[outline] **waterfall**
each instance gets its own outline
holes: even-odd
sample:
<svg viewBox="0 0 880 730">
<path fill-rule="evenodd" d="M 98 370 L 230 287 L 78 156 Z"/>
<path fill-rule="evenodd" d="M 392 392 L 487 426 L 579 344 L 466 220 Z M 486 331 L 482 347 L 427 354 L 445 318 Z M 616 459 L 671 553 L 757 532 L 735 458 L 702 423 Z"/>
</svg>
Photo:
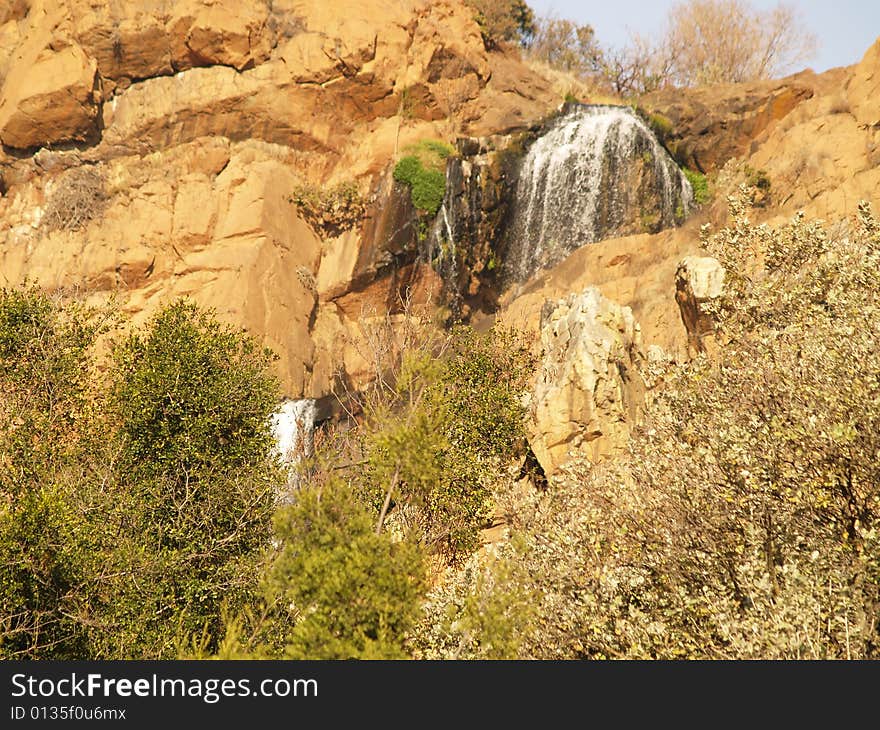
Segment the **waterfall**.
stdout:
<svg viewBox="0 0 880 730">
<path fill-rule="evenodd" d="M 467 179 L 470 169 L 469 163 L 457 158 L 452 158 L 447 162 L 446 187 L 444 198 L 424 243 L 422 254 L 424 260 L 428 262 L 439 276 L 443 286 L 443 295 L 454 310 L 458 305 L 460 269 L 457 257 L 458 245 L 463 242 L 462 222 L 459 218 L 461 203 L 459 197 L 462 181 Z"/>
<path fill-rule="evenodd" d="M 693 193 L 684 175 L 641 118 L 628 107 L 591 105 L 570 105 L 529 148 L 520 168 L 505 260 L 505 279 L 510 283 L 523 282 L 538 270 L 554 265 L 580 246 L 607 238 L 667 228 L 682 222 L 692 204 Z"/>
<path fill-rule="evenodd" d="M 314 431 L 317 419 L 317 402 L 313 399 L 301 399 L 299 400 L 285 400 L 272 417 L 272 429 L 276 442 L 276 451 L 284 463 L 293 468 L 300 459 L 312 455 L 314 446 Z"/>
</svg>

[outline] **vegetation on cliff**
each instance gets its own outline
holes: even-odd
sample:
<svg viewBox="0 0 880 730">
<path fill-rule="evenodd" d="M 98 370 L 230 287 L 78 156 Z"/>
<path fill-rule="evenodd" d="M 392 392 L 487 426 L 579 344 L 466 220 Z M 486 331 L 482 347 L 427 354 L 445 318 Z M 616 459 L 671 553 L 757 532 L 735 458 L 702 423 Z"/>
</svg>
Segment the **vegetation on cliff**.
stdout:
<svg viewBox="0 0 880 730">
<path fill-rule="evenodd" d="M 272 354 L 191 303 L 179 300 L 163 308 L 145 327 L 116 342 L 109 362 L 96 361 L 96 339 L 111 333 L 110 310 L 90 310 L 28 288 L 0 293 L 0 376 L 3 385 L 0 490 L 0 655 L 9 658 L 157 658 L 227 652 L 256 656 L 393 658 L 405 655 L 404 642 L 417 619 L 430 565 L 462 560 L 473 551 L 491 510 L 492 487 L 500 468 L 522 444 L 522 394 L 529 361 L 509 332 L 480 335 L 464 328 L 442 334 L 422 320 L 405 349 L 376 360 L 382 375 L 372 391 L 360 394 L 363 416 L 331 439 L 306 468 L 309 478 L 294 495 L 286 494 L 287 477 L 276 458 L 269 426 L 279 389 L 270 371 Z"/>
<path fill-rule="evenodd" d="M 529 57 L 604 87 L 608 91 L 627 97 L 636 96 L 666 87 L 691 87 L 725 83 L 733 83 L 778 77 L 811 57 L 816 47 L 816 38 L 806 30 L 794 6 L 783 3 L 766 11 L 757 8 L 745 0 L 684 0 L 670 7 L 664 31 L 655 37 L 634 35 L 626 46 L 621 48 L 603 48 L 590 25 L 553 17 L 537 18 L 532 33 L 521 40 Z"/>
<path fill-rule="evenodd" d="M 880 384 L 877 380 L 880 302 L 874 282 L 880 270 L 880 228 L 865 205 L 856 224 L 827 229 L 800 216 L 778 229 L 750 223 L 744 197 L 731 200 L 733 219 L 728 227 L 705 239 L 705 246 L 723 262 L 729 278 L 725 295 L 715 304 L 717 353 L 683 364 L 653 365 L 647 374 L 658 388 L 644 428 L 633 438 L 628 456 L 599 465 L 572 463 L 546 494 L 511 497 L 520 595 L 540 594 L 539 612 L 517 653 L 529 657 L 710 658 L 877 658 L 880 647 L 880 544 L 879 539 Z M 455 582 L 433 599 L 454 608 Z M 502 590 L 518 593 L 509 581 Z"/>
<path fill-rule="evenodd" d="M 412 201 L 416 209 L 429 218 L 435 216 L 442 203 L 446 188 L 446 176 L 445 172 L 446 160 L 454 151 L 452 147 L 438 140 L 424 140 L 416 145 L 412 145 L 405 150 L 406 154 L 396 163 L 393 173 L 394 179 L 409 188 Z"/>
</svg>

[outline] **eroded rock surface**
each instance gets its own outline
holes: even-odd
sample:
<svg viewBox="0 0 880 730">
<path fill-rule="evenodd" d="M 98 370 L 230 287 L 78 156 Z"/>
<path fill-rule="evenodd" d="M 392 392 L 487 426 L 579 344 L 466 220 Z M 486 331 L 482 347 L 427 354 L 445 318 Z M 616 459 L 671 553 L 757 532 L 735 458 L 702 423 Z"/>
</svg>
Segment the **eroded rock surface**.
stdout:
<svg viewBox="0 0 880 730">
<path fill-rule="evenodd" d="M 541 323 L 541 343 L 544 355 L 532 395 L 533 419 L 530 430 L 530 446 L 548 477 L 575 454 L 594 461 L 625 444 L 630 428 L 637 422 L 645 388 L 637 366 L 642 357 L 640 350 L 640 332 L 630 310 L 606 298 L 594 287 L 559 300 L 545 302 Z"/>
</svg>

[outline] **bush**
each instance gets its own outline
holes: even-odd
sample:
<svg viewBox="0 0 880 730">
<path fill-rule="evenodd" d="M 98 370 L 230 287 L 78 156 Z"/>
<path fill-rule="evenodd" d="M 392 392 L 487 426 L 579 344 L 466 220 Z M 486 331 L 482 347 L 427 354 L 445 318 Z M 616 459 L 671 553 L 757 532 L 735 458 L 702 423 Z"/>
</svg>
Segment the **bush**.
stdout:
<svg viewBox="0 0 880 730">
<path fill-rule="evenodd" d="M 104 438 L 93 430 L 93 409 L 89 389 L 92 372 L 89 349 L 107 321 L 103 313 L 73 303 L 63 306 L 36 288 L 0 291 L 0 557 L 0 657 L 71 659 L 83 656 L 87 630 L 77 618 L 84 599 L 84 583 L 93 564 L 94 539 L 86 518 L 80 484 L 90 477 L 87 455 Z"/>
<path fill-rule="evenodd" d="M 424 545 L 429 552 L 454 562 L 465 557 L 478 545 L 479 531 L 491 516 L 493 483 L 498 477 L 501 465 L 514 456 L 522 444 L 524 409 L 520 401 L 532 360 L 511 332 L 499 330 L 481 336 L 466 328 L 458 328 L 429 346 L 407 349 L 392 377 L 394 383 L 368 407 L 361 434 L 364 465 L 354 477 L 367 503 L 380 512 L 384 505 L 395 505 L 391 515 L 395 529 Z"/>
<path fill-rule="evenodd" d="M 414 206 L 428 216 L 435 216 L 442 203 L 446 190 L 445 161 L 455 151 L 448 144 L 435 140 L 424 140 L 418 144 L 406 148 L 407 155 L 398 162 L 393 173 L 394 179 L 406 185 L 409 189 Z"/>
<path fill-rule="evenodd" d="M 528 576 L 524 574 L 514 540 L 486 557 L 477 554 L 465 564 L 449 574 L 429 592 L 423 605 L 423 616 L 410 635 L 409 645 L 415 659 L 517 659 L 535 620 L 540 599 L 528 586 Z"/>
<path fill-rule="evenodd" d="M 692 188 L 694 195 L 694 201 L 699 205 L 703 205 L 711 201 L 711 196 L 708 183 L 706 176 L 699 172 L 683 167 L 682 171 Z"/>
<path fill-rule="evenodd" d="M 152 319 L 146 332 L 133 334 L 116 348 L 112 403 L 118 415 L 125 457 L 133 467 L 146 473 L 173 476 L 196 473 L 216 466 L 225 472 L 243 466 L 250 466 L 265 458 L 273 443 L 268 419 L 277 402 L 278 384 L 269 371 L 274 356 L 249 337 L 220 324 L 212 313 L 200 310 L 195 304 L 180 300 L 164 308 Z"/>
<path fill-rule="evenodd" d="M 268 589 L 294 608 L 293 626 L 286 643 L 286 654 L 293 659 L 403 659 L 405 636 L 415 621 L 424 584 L 424 566 L 421 551 L 409 541 L 392 541 L 390 537 L 375 530 L 375 518 L 342 481 L 332 480 L 319 488 L 305 487 L 297 492 L 294 504 L 279 511 L 275 521 L 277 534 L 283 546 L 270 571 Z"/>
<path fill-rule="evenodd" d="M 202 637 L 205 647 L 215 647 L 223 637 L 224 609 L 233 612 L 255 597 L 261 563 L 269 541 L 277 486 L 285 482 L 271 452 L 269 417 L 276 403 L 275 381 L 267 369 L 271 358 L 250 339 L 217 323 L 211 314 L 181 301 L 164 308 L 146 328 L 119 343 L 109 373 L 101 376 L 92 359 L 96 337 L 107 330 L 108 313 L 54 300 L 35 289 L 0 292 L 0 611 L 0 657 L 73 659 L 172 658 L 190 637 Z"/>
<path fill-rule="evenodd" d="M 62 174 L 55 183 L 46 203 L 41 223 L 48 231 L 61 230 L 75 231 L 81 229 L 91 221 L 100 217 L 107 205 L 106 183 L 103 173 L 92 165 L 75 168 Z"/>
<path fill-rule="evenodd" d="M 268 422 L 277 402 L 278 386 L 269 368 L 273 356 L 246 335 L 219 324 L 213 314 L 182 300 L 159 310 L 144 332 L 134 333 L 117 346 L 109 406 L 117 424 L 119 454 L 117 504 L 112 516 L 120 521 L 120 534 L 110 558 L 118 569 L 118 578 L 109 581 L 98 602 L 116 629 L 112 636 L 103 636 L 99 651 L 115 656 L 174 656 L 179 640 L 207 632 L 216 640 L 220 636 L 222 605 L 239 606 L 257 582 L 256 563 L 268 541 L 277 488 L 284 480 L 272 454 L 273 440 Z"/>
<path fill-rule="evenodd" d="M 355 227 L 362 221 L 366 211 L 366 204 L 355 183 L 340 183 L 327 189 L 311 185 L 301 185 L 293 190 L 290 201 L 297 205 L 301 214 L 308 224 L 326 236 L 336 236 Z"/>
<path fill-rule="evenodd" d="M 467 0 L 467 4 L 476 11 L 476 20 L 480 28 L 486 48 L 492 48 L 503 42 L 526 42 L 535 30 L 534 15 L 532 9 L 522 0 Z"/>
<path fill-rule="evenodd" d="M 690 363 L 657 369 L 663 385 L 651 407 L 649 425 L 634 437 L 630 458 L 603 466 L 573 465 L 548 494 L 519 509 L 517 521 L 530 537 L 521 558 L 544 601 L 527 649 L 534 656 L 662 658 L 877 658 L 880 654 L 880 524 L 880 476 L 876 455 L 880 449 L 880 348 L 880 297 L 874 284 L 880 269 L 880 241 L 875 220 L 864 205 L 860 228 L 830 236 L 818 225 L 799 217 L 781 229 L 753 225 L 748 221 L 745 190 L 731 202 L 731 226 L 704 240 L 707 250 L 722 261 L 727 273 L 725 294 L 713 308 L 721 350 L 716 361 L 703 356 Z"/>
<path fill-rule="evenodd" d="M 436 170 L 426 170 L 416 156 L 406 156 L 399 161 L 394 170 L 394 179 L 409 186 L 412 202 L 417 209 L 431 216 L 435 215 L 439 209 L 445 195 L 445 174 Z"/>
</svg>

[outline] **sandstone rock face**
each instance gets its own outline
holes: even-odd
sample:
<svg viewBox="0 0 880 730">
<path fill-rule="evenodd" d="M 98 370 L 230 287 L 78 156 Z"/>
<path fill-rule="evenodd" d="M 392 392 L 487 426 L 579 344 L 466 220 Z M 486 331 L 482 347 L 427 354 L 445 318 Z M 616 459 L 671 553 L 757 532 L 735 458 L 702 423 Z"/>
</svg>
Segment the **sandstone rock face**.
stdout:
<svg viewBox="0 0 880 730">
<path fill-rule="evenodd" d="M 722 295 L 723 290 L 725 271 L 717 259 L 710 257 L 688 256 L 681 261 L 675 273 L 676 298 L 681 314 L 681 318 L 688 335 L 689 349 L 692 353 L 701 353 L 707 351 L 707 338 L 711 337 L 714 327 L 712 317 L 705 311 L 704 304 Z"/>
<path fill-rule="evenodd" d="M 786 219 L 798 211 L 828 220 L 855 215 L 859 200 L 868 200 L 876 209 L 880 204 L 880 106 L 877 102 L 880 85 L 880 41 L 866 53 L 860 64 L 848 69 L 838 69 L 827 73 L 839 77 L 836 86 L 803 103 L 782 121 L 760 137 L 748 160 L 752 168 L 765 170 L 771 183 L 772 208 L 769 213 Z"/>
<path fill-rule="evenodd" d="M 15 148 L 28 148 L 72 140 L 83 141 L 95 134 L 97 119 L 100 111 L 101 95 L 97 77 L 97 64 L 78 47 L 71 46 L 57 52 L 40 54 L 31 64 L 7 74 L 0 95 L 0 143 Z"/>
<path fill-rule="evenodd" d="M 618 239 L 611 239 L 580 248 L 558 265 L 540 274 L 526 285 L 509 290 L 500 299 L 498 317 L 510 326 L 514 326 L 535 338 L 540 339 L 540 316 L 544 301 L 560 299 L 573 292 L 595 286 L 607 298 L 631 310 L 641 329 L 641 336 L 645 347 L 657 346 L 681 363 L 688 359 L 688 338 L 676 303 L 675 274 L 678 264 L 685 256 L 699 254 L 699 235 L 693 222 L 679 229 L 673 229 L 654 235 L 645 234 Z"/>
<path fill-rule="evenodd" d="M 198 66 L 225 65 L 239 70 L 252 67 L 268 59 L 276 39 L 267 4 L 262 0 L 241 3 L 230 0 L 182 0 L 162 6 L 102 1 L 79 5 L 71 9 L 72 35 L 97 62 L 102 77 L 114 83 L 121 82 L 124 89 L 130 82 L 161 75 L 167 75 Z"/>
<path fill-rule="evenodd" d="M 637 367 L 640 360 L 640 332 L 630 310 L 607 299 L 594 288 L 589 288 L 580 293 L 544 305 L 541 328 L 541 339 L 544 355 L 532 396 L 533 421 L 530 427 L 530 444 L 545 473 L 551 475 L 572 456 L 577 455 L 594 461 L 625 443 L 631 425 L 636 423 L 640 406 L 644 398 L 644 386 Z"/>
<path fill-rule="evenodd" d="M 118 291 L 124 308 L 139 324 L 162 303 L 178 296 L 190 296 L 205 306 L 214 308 L 222 319 L 248 329 L 279 354 L 278 370 L 287 392 L 296 397 L 308 392 L 314 352 L 310 328 L 317 300 L 314 281 L 321 253 L 321 240 L 300 217 L 288 194 L 296 180 L 288 167 L 274 159 L 271 150 L 248 144 L 232 147 L 227 140 L 202 139 L 168 152 L 135 159 L 122 158 L 94 166 L 105 181 L 107 203 L 103 214 L 80 230 L 47 230 L 38 216 L 26 217 L 29 211 L 45 209 L 60 192 L 61 176 L 38 188 L 39 180 L 10 199 L 0 199 L 0 216 L 23 221 L 0 235 L 0 269 L 9 282 L 31 280 L 49 289 L 76 288 L 99 297 Z"/>
<path fill-rule="evenodd" d="M 655 129 L 678 162 L 692 169 L 707 172 L 717 170 L 729 159 L 747 154 L 754 140 L 767 128 L 787 115 L 802 102 L 812 97 L 815 92 L 815 74 L 805 72 L 796 76 L 777 81 L 766 81 L 687 90 L 661 91 L 647 95 L 642 102 L 643 109 L 653 117 Z"/>
<path fill-rule="evenodd" d="M 387 2 L 383 0 L 279 0 L 242 3 L 229 0 L 129 3 L 112 0 L 17 0 L 0 18 L 0 142 L 19 151 L 73 140 L 77 148 L 0 156 L 0 268 L 7 286 L 29 279 L 49 289 L 76 288 L 95 301 L 114 292 L 136 326 L 172 297 L 189 296 L 257 336 L 279 354 L 278 370 L 289 398 L 327 395 L 341 376 L 354 388 L 371 375 L 364 341 L 373 322 L 379 326 L 401 309 L 401 301 L 429 303 L 439 290 L 430 271 L 415 264 L 413 216 L 388 174 L 401 148 L 425 138 L 444 138 L 452 129 L 446 124 L 481 93 L 493 73 L 473 13 L 456 0 Z M 366 216 L 331 235 L 307 223 L 292 199 L 297 186 L 329 187 L 341 181 L 355 186 L 371 204 Z M 85 199 L 75 181 L 90 180 Z M 547 112 L 538 102 L 530 109 L 535 116 Z"/>
<path fill-rule="evenodd" d="M 95 303 L 113 294 L 136 326 L 171 298 L 187 295 L 260 338 L 279 354 L 278 369 L 288 398 L 322 397 L 341 385 L 355 388 L 373 376 L 369 347 L 377 329 L 401 324 L 411 306 L 432 306 L 443 286 L 434 270 L 417 260 L 418 233 L 406 196 L 395 190 L 389 172 L 407 145 L 430 138 L 454 142 L 459 135 L 484 136 L 523 132 L 558 108 L 565 85 L 521 61 L 514 50 L 486 51 L 472 11 L 459 0 L 252 0 L 154 0 L 11 0 L 0 7 L 0 160 L 0 273 L 4 287 L 31 280 L 49 289 L 73 288 Z M 608 297 L 633 309 L 647 341 L 678 357 L 688 346 L 675 298 L 674 272 L 683 256 L 696 252 L 694 231 L 679 229 L 652 236 L 633 236 L 582 249 L 549 271 L 504 295 L 502 316 L 537 333 L 542 303 L 595 284 Z M 806 197 L 810 205 L 840 209 L 867 190 L 880 190 L 876 162 L 871 168 L 876 78 L 876 47 L 858 68 L 847 90 L 853 114 L 831 113 L 817 101 L 823 90 L 756 136 L 752 163 L 783 180 L 787 173 L 779 165 L 795 144 L 828 154 L 828 185 L 804 171 L 792 186 L 792 207 Z M 342 182 L 355 186 L 366 214 L 330 233 L 293 203 L 298 185 L 327 189 Z M 804 110 L 786 136 L 774 132 Z M 70 183 L 91 180 L 87 198 Z M 84 203 L 88 215 L 62 215 Z M 844 69 L 838 92 L 853 75 Z M 468 261 L 489 262 L 480 252 Z M 593 440 L 601 453 L 606 436 Z"/>
<path fill-rule="evenodd" d="M 880 129 L 880 37 L 866 53 L 862 60 L 856 67 L 847 87 L 847 95 L 851 102 L 853 113 L 859 123 L 871 129 L 876 130 Z"/>
</svg>

